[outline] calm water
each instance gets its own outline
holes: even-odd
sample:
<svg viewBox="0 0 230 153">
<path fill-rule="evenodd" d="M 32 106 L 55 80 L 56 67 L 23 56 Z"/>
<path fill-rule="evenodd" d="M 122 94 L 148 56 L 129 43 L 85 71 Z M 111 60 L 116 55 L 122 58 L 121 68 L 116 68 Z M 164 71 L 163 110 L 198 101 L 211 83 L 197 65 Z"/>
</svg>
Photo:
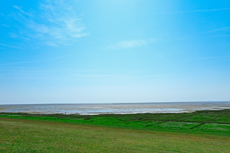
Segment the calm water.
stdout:
<svg viewBox="0 0 230 153">
<path fill-rule="evenodd" d="M 124 114 L 147 113 L 171 113 L 192 112 L 198 110 L 213 110 L 226 109 L 230 109 L 230 102 L 173 102 L 169 103 L 136 103 L 102 104 L 39 104 L 33 105 L 35 104 L 27 105 L 0 105 L 0 112 L 20 112 L 33 113 L 52 114 L 59 113 L 88 115 L 107 114 Z"/>
</svg>

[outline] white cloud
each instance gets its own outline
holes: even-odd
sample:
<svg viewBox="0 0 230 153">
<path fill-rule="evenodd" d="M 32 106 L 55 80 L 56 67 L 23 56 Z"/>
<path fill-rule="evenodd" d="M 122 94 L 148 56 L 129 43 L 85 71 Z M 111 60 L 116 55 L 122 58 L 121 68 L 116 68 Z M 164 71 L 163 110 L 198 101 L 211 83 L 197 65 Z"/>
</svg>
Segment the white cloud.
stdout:
<svg viewBox="0 0 230 153">
<path fill-rule="evenodd" d="M 118 42 L 116 45 L 116 47 L 123 48 L 127 48 L 140 47 L 144 45 L 147 45 L 147 42 L 144 40 L 128 40 L 130 41 L 126 41 Z"/>
<path fill-rule="evenodd" d="M 89 34 L 84 31 L 86 28 L 82 21 L 82 20 L 71 5 L 70 1 L 62 1 L 64 0 L 52 1 L 47 0 L 39 5 L 38 10 L 32 10 L 33 14 L 28 11 L 24 11 L 21 7 L 17 6 L 12 6 L 17 10 L 13 15 L 18 22 L 21 23 L 17 25 L 18 28 L 18 32 L 10 33 L 11 38 L 27 38 L 27 40 L 36 40 L 33 42 L 37 42 L 52 46 L 64 45 L 71 44 L 76 41 L 77 38 L 83 37 Z M 23 25 L 20 27 L 18 25 Z"/>
<path fill-rule="evenodd" d="M 124 49 L 126 49 L 131 48 L 144 46 L 157 41 L 157 39 L 144 39 L 140 40 L 133 40 L 123 41 L 116 43 L 117 44 L 107 46 L 108 48 L 117 49 L 121 49 L 119 48 Z"/>
</svg>

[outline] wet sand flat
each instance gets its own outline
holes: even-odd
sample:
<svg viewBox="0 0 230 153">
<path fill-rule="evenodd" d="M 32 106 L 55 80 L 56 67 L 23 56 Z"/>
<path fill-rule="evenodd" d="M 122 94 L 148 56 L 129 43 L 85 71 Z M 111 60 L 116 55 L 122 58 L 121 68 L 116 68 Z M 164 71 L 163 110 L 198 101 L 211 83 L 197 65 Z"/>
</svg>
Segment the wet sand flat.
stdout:
<svg viewBox="0 0 230 153">
<path fill-rule="evenodd" d="M 58 113 L 67 114 L 93 115 L 104 114 L 126 114 L 149 113 L 176 113 L 193 112 L 199 110 L 213 110 L 230 109 L 230 102 L 170 102 L 166 103 L 125 103 L 103 104 L 99 104 L 95 103 L 89 104 L 42 104 L 32 105 L 34 104 L 28 105 L 0 105 L 1 111 L 8 112 L 22 112 L 34 114 L 54 114 Z"/>
</svg>

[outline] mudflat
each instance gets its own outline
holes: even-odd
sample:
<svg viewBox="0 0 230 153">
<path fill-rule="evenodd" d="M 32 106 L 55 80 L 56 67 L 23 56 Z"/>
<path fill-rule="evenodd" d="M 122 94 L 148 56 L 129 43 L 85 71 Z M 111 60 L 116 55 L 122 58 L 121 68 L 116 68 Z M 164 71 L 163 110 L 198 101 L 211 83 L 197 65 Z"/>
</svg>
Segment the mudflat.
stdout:
<svg viewBox="0 0 230 153">
<path fill-rule="evenodd" d="M 3 111 L 8 110 L 5 108 L 0 108 L 0 112 Z"/>
</svg>

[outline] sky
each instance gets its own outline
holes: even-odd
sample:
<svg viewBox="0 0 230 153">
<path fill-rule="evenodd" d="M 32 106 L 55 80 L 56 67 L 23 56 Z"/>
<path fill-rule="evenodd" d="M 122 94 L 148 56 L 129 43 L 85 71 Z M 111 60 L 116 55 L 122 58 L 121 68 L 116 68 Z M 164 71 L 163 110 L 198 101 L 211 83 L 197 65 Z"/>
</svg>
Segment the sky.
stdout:
<svg viewBox="0 0 230 153">
<path fill-rule="evenodd" d="M 9 0 L 0 2 L 0 104 L 23 104 L 56 103 L 112 103 L 135 102 L 176 102 L 199 101 L 230 101 L 230 1 L 221 0 L 114 0 Z"/>
</svg>

